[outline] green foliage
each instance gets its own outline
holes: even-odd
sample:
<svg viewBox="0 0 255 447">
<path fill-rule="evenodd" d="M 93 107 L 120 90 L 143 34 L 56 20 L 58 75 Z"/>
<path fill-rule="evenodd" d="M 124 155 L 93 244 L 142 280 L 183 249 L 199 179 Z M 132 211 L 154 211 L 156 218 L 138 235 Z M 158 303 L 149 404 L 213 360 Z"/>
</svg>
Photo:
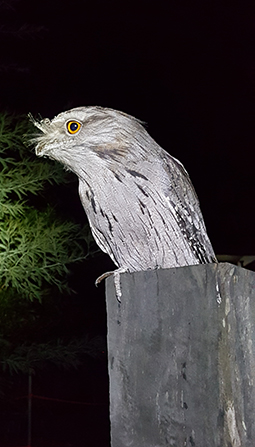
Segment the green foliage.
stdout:
<svg viewBox="0 0 255 447">
<path fill-rule="evenodd" d="M 30 300 L 39 299 L 47 292 L 47 285 L 55 285 L 62 291 L 69 289 L 66 279 L 69 264 L 87 258 L 91 252 L 91 237 L 87 227 L 84 233 L 76 223 L 70 221 L 60 222 L 52 208 L 37 209 L 29 204 L 29 197 L 40 192 L 46 184 L 59 183 L 67 180 L 67 175 L 60 165 L 39 160 L 23 145 L 23 135 L 29 131 L 29 124 L 27 119 L 22 118 L 18 119 L 2 114 L 0 118 L 0 252 L 0 296 L 10 288 L 14 288 L 17 294 Z"/>
<path fill-rule="evenodd" d="M 82 246 L 78 242 L 77 238 L 80 229 L 77 225 L 71 222 L 60 222 L 52 215 L 52 211 L 48 209 L 44 212 L 41 212 L 25 207 L 23 216 L 14 218 L 11 216 L 2 220 L 1 224 L 0 245 L 0 276 L 3 290 L 10 286 L 15 288 L 18 293 L 23 295 L 32 300 L 35 298 L 40 299 L 45 283 L 57 285 L 62 291 L 68 287 L 66 282 L 64 282 L 62 276 L 68 272 L 67 265 L 78 260 L 85 259 Z"/>
<path fill-rule="evenodd" d="M 99 359 L 104 357 L 105 345 L 102 337 L 97 336 L 91 339 L 85 336 L 81 339 L 74 338 L 68 342 L 58 339 L 55 343 L 51 342 L 45 343 L 34 343 L 31 345 L 23 344 L 16 347 L 10 355 L 9 351 L 9 347 L 7 343 L 0 340 L 0 349 L 2 343 L 3 346 L 2 354 L 0 364 L 0 369 L 4 372 L 9 372 L 10 374 L 22 372 L 23 373 L 27 373 L 36 369 L 44 368 L 46 363 L 51 363 L 60 368 L 68 369 L 72 367 L 76 368 L 80 366 L 84 355 L 88 355 Z M 4 354 L 4 350 L 6 350 L 6 355 Z"/>
<path fill-rule="evenodd" d="M 83 254 L 83 246 L 79 244 L 79 240 L 82 236 L 79 226 L 71 222 L 62 222 L 57 219 L 52 210 L 40 211 L 23 206 L 22 211 L 22 215 L 18 217 L 10 216 L 3 218 L 0 222 L 1 229 L 0 238 L 0 271 L 1 287 L 3 291 L 8 287 L 14 287 L 18 293 L 23 295 L 32 300 L 35 298 L 40 299 L 42 292 L 45 287 L 45 283 L 57 285 L 61 291 L 68 288 L 67 283 L 63 281 L 63 274 L 69 273 L 67 265 L 78 260 L 86 259 L 88 254 Z"/>
</svg>

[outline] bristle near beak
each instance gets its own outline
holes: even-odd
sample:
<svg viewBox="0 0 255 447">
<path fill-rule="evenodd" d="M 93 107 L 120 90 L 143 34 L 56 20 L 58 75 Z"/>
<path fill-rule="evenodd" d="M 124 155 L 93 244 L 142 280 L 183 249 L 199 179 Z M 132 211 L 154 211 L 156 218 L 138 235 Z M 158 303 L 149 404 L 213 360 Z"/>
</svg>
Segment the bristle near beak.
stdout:
<svg viewBox="0 0 255 447">
<path fill-rule="evenodd" d="M 28 115 L 29 120 L 33 123 L 33 125 L 36 127 L 41 131 L 44 133 L 46 133 L 49 131 L 50 121 L 51 123 L 50 119 L 46 118 L 39 121 L 34 118 L 30 112 Z"/>
<path fill-rule="evenodd" d="M 30 137 L 27 141 L 28 146 L 29 145 L 35 145 L 35 151 L 36 155 L 41 156 L 42 156 L 41 151 L 42 153 L 45 143 L 45 137 L 48 135 L 50 127 L 51 122 L 50 119 L 46 118 L 46 119 L 37 120 L 33 117 L 31 113 L 30 114 L 29 112 L 28 117 L 32 124 L 38 129 L 39 129 L 40 133 L 35 132 L 28 137 Z"/>
</svg>

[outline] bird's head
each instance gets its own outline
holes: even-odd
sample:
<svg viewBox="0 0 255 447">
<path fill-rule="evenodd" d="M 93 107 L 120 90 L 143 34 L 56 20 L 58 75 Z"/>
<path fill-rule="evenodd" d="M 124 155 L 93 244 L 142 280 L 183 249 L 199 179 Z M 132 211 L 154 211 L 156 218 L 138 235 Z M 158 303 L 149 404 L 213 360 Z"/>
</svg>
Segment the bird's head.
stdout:
<svg viewBox="0 0 255 447">
<path fill-rule="evenodd" d="M 123 162 L 123 158 L 128 154 L 132 158 L 132 152 L 137 154 L 137 147 L 140 147 L 140 151 L 148 145 L 147 139 L 151 138 L 146 131 L 139 120 L 122 112 L 107 108 L 99 107 L 80 107 L 61 113 L 51 120 L 47 118 L 37 121 L 30 114 L 30 118 L 35 126 L 40 130 L 39 134 L 34 135 L 31 141 L 35 146 L 36 155 L 57 160 L 79 175 L 79 166 L 86 163 L 91 166 L 96 161 L 100 160 L 106 163 L 114 163 Z"/>
</svg>

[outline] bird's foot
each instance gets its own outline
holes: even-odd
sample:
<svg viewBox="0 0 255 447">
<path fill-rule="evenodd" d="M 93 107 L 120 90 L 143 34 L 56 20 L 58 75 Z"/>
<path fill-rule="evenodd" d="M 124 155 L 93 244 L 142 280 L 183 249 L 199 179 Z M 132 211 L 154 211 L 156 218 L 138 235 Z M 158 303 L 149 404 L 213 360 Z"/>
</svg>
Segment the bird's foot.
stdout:
<svg viewBox="0 0 255 447">
<path fill-rule="evenodd" d="M 124 273 L 128 270 L 122 267 L 113 271 L 106 272 L 98 277 L 95 282 L 95 284 L 97 287 L 99 283 L 103 280 L 112 275 L 114 276 L 114 285 L 115 287 L 116 297 L 119 302 L 121 302 L 121 296 L 122 296 L 120 280 L 120 273 Z"/>
</svg>

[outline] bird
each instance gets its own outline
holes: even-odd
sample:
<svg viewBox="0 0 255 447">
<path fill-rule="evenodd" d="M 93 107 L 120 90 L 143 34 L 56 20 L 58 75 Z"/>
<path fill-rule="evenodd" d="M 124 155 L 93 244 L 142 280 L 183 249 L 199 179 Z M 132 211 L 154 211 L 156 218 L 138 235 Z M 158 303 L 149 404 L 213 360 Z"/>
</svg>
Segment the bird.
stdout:
<svg viewBox="0 0 255 447">
<path fill-rule="evenodd" d="M 142 121 L 126 113 L 109 108 L 98 106 L 75 107 L 59 114 L 51 120 L 47 118 L 37 120 L 30 115 L 33 124 L 40 132 L 35 133 L 30 141 L 35 147 L 36 156 L 58 160 L 66 169 L 75 173 L 79 181 L 78 189 L 81 202 L 86 213 L 93 237 L 102 251 L 108 254 L 118 268 L 113 272 L 107 272 L 98 278 L 98 282 L 110 274 L 114 274 L 117 296 L 120 302 L 121 290 L 119 281 L 120 273 L 170 268 L 217 262 L 216 257 L 207 233 L 198 198 L 189 176 L 182 163 L 167 152 L 149 135 Z"/>
</svg>

